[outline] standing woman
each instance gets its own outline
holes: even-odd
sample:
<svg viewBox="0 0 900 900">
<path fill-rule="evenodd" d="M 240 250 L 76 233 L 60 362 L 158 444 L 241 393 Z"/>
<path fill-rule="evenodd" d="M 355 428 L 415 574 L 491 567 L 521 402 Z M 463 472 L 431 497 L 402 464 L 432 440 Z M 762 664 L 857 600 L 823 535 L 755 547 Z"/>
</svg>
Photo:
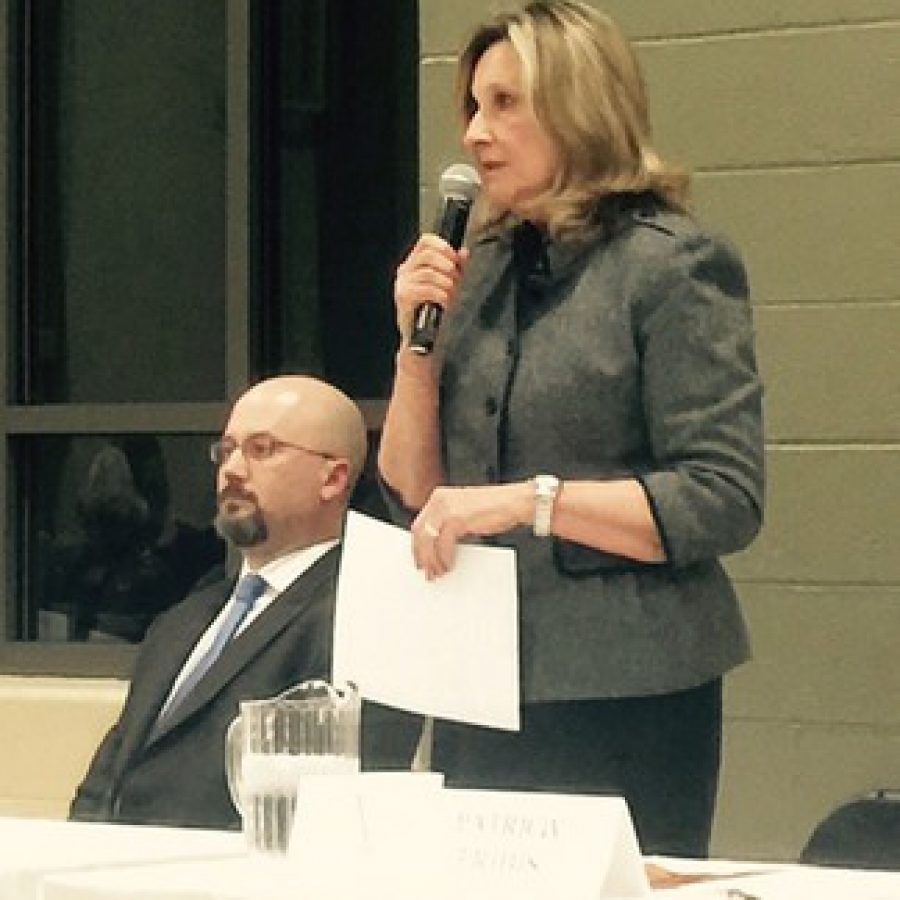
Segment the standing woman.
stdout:
<svg viewBox="0 0 900 900">
<path fill-rule="evenodd" d="M 516 549 L 519 580 L 522 730 L 514 733 L 440 722 L 435 733 L 435 765 L 457 786 L 622 793 L 630 806 L 644 852 L 699 856 L 707 854 L 720 764 L 722 674 L 749 658 L 748 641 L 735 594 L 718 558 L 746 547 L 760 528 L 763 503 L 762 387 L 755 366 L 752 323 L 744 268 L 729 244 L 703 230 L 686 211 L 687 175 L 659 159 L 651 145 L 645 88 L 634 52 L 611 19 L 583 3 L 547 0 L 490 19 L 472 35 L 459 60 L 457 92 L 465 145 L 482 177 L 483 220 L 470 249 L 457 252 L 433 233 L 423 235 L 396 272 L 395 299 L 401 343 L 378 463 L 389 496 L 410 516 L 415 563 L 432 579 L 451 568 L 457 542 L 475 539 Z M 407 346 L 414 309 L 429 300 L 447 309 L 434 356 L 419 355 Z"/>
</svg>

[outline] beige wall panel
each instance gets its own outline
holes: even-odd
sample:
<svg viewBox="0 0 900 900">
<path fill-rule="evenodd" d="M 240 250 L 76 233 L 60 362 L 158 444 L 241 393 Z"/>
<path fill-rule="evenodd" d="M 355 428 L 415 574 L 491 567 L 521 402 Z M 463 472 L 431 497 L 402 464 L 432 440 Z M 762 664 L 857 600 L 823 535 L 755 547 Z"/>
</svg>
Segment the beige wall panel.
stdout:
<svg viewBox="0 0 900 900">
<path fill-rule="evenodd" d="M 900 446 L 817 446 L 799 447 L 775 445 L 768 451 L 768 498 L 766 520 L 762 533 L 746 552 L 728 558 L 728 568 L 734 577 L 752 581 L 827 584 L 836 583 L 896 585 L 900 582 L 900 553 L 898 549 L 898 511 L 900 507 Z"/>
<path fill-rule="evenodd" d="M 647 44 L 640 49 L 648 80 L 656 133 L 662 150 L 696 168 L 719 168 L 895 158 L 900 152 L 900 113 L 888 98 L 900 96 L 900 22 L 823 31 L 803 31 Z M 454 133 L 450 103 L 454 69 L 453 58 L 441 57 L 424 60 L 421 72 L 422 140 L 440 140 Z M 822 58 L 840 60 L 840 65 L 821 66 Z M 423 160 L 433 158 L 423 145 Z"/>
<path fill-rule="evenodd" d="M 790 722 L 866 724 L 900 730 L 900 666 L 897 662 L 900 631 L 900 585 L 892 587 L 833 586 L 827 587 L 740 583 L 738 588 L 754 648 L 754 659 L 730 674 L 726 681 L 728 714 L 741 718 L 781 720 Z"/>
<path fill-rule="evenodd" d="M 846 799 L 871 789 L 900 785 L 900 732 L 877 732 L 870 729 L 769 723 L 764 721 L 734 720 L 726 722 L 722 778 L 712 845 L 713 855 L 737 858 L 795 860 L 818 821 Z"/>
<path fill-rule="evenodd" d="M 900 298 L 900 163 L 854 166 L 696 174 L 695 197 L 699 218 L 728 234 L 741 250 L 748 268 L 754 300 L 756 304 L 823 303 L 853 299 Z M 451 107 L 451 67 L 435 63 L 423 68 L 420 100 L 421 132 L 421 180 L 426 190 L 433 191 L 444 165 L 463 157 Z M 424 202 L 425 215 L 432 216 L 433 193 Z"/>
<path fill-rule="evenodd" d="M 51 819 L 63 819 L 67 817 L 68 804 L 64 804 L 61 797 L 49 798 L 42 798 L 15 796 L 8 796 L 0 793 L 0 816 L 7 817 Z"/>
<path fill-rule="evenodd" d="M 842 28 L 831 31 L 799 31 L 646 45 L 642 50 L 657 136 L 663 152 L 699 168 L 721 168 L 895 158 L 900 150 L 900 105 L 889 100 L 900 96 L 900 26 L 900 22 L 874 26 Z"/>
<path fill-rule="evenodd" d="M 652 0 L 594 0 L 593 4 L 615 18 L 632 38 L 662 37 L 748 30 L 762 30 L 871 21 L 900 16 L 900 0 L 781 0 L 744 0 L 730 3 L 719 0 L 680 0 L 663 3 Z"/>
<path fill-rule="evenodd" d="M 441 171 L 449 164 L 464 157 L 461 142 L 461 135 L 453 106 L 453 64 L 445 62 L 433 62 L 420 67 L 419 104 L 420 130 L 420 181 L 427 189 L 436 185 Z"/>
<path fill-rule="evenodd" d="M 877 165 L 701 174 L 695 178 L 695 196 L 699 218 L 725 231 L 740 248 L 748 268 L 753 299 L 757 305 L 887 299 L 900 299 L 900 163 Z"/>
<path fill-rule="evenodd" d="M 117 716 L 128 686 L 124 682 L 86 679 L 56 679 L 0 677 L 0 718 L 9 727 L 3 732 L 11 737 L 4 741 L 3 765 L 0 769 L 0 814 L 64 817 L 70 800 L 98 744 Z"/>
<path fill-rule="evenodd" d="M 794 734 L 795 726 L 763 721 L 730 720 L 726 704 L 726 718 L 723 736 L 723 751 L 718 800 L 711 844 L 712 856 L 749 859 L 786 860 L 795 855 L 801 827 L 792 812 L 792 797 L 795 774 L 800 765 Z"/>
<path fill-rule="evenodd" d="M 768 307 L 756 310 L 759 364 L 766 386 L 766 431 L 769 441 L 861 441 L 884 442 L 900 440 L 900 299 L 893 305 L 817 307 Z"/>
<path fill-rule="evenodd" d="M 720 0 L 678 0 L 672 3 L 652 0 L 595 0 L 594 5 L 610 14 L 632 38 L 660 37 L 829 24 L 861 22 L 900 16 L 900 0 L 759 0 L 725 3 Z M 515 2 L 479 0 L 420 0 L 420 28 L 423 55 L 455 53 L 472 27 L 491 10 L 517 6 Z"/>
<path fill-rule="evenodd" d="M 432 229 L 434 226 L 435 213 L 438 203 L 437 177 L 433 186 L 423 186 L 420 190 L 420 229 Z"/>
<path fill-rule="evenodd" d="M 473 28 L 495 9 L 502 9 L 514 4 L 505 4 L 500 0 L 493 2 L 489 0 L 455 0 L 451 3 L 446 0 L 420 0 L 420 47 L 423 56 L 442 55 L 453 55 L 457 53 Z"/>
</svg>

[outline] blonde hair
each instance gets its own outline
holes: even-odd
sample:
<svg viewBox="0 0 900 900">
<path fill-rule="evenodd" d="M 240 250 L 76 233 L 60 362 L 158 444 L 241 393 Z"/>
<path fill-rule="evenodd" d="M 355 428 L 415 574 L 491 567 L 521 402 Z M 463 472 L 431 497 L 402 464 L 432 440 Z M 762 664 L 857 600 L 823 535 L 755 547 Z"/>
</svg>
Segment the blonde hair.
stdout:
<svg viewBox="0 0 900 900">
<path fill-rule="evenodd" d="M 613 20 L 589 5 L 571 0 L 537 0 L 518 10 L 499 14 L 476 29 L 459 56 L 455 98 L 465 128 L 476 111 L 471 89 L 473 72 L 485 51 L 499 41 L 509 40 L 521 62 L 524 81 L 538 122 L 558 148 L 561 164 L 555 181 L 536 202 L 548 230 L 557 237 L 586 237 L 599 229 L 598 210 L 604 198 L 621 193 L 654 192 L 667 207 L 686 209 L 689 183 L 688 171 L 663 161 L 652 147 L 647 98 L 642 72 L 634 50 Z M 496 224 L 508 217 L 508 210 L 488 209 L 488 220 Z"/>
</svg>

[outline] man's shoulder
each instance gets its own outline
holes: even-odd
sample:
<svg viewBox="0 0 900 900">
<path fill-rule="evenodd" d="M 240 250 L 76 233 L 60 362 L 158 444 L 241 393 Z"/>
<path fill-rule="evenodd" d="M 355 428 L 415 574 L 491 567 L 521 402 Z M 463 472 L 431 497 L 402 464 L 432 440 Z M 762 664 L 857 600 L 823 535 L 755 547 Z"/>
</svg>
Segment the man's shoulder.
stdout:
<svg viewBox="0 0 900 900">
<path fill-rule="evenodd" d="M 222 563 L 215 566 L 202 576 L 190 589 L 184 599 L 169 610 L 164 615 L 206 606 L 210 604 L 221 604 L 230 594 L 237 579 L 237 574 L 232 566 Z M 297 575 L 284 589 L 281 593 L 285 595 L 316 593 L 334 593 L 340 557 L 340 543 L 328 550 L 305 570 Z"/>
<path fill-rule="evenodd" d="M 307 568 L 296 576 L 284 590 L 284 594 L 295 592 L 303 593 L 316 592 L 329 593 L 333 595 L 336 591 L 338 571 L 342 544 L 339 543 L 325 552 Z"/>
<path fill-rule="evenodd" d="M 230 594 L 237 577 L 224 562 L 214 566 L 193 583 L 182 599 L 157 617 L 156 621 L 177 621 L 184 616 L 194 616 L 198 609 L 219 608 Z"/>
<path fill-rule="evenodd" d="M 223 561 L 214 565 L 197 579 L 191 586 L 188 592 L 187 596 L 205 591 L 208 589 L 220 587 L 224 583 L 233 583 L 235 579 L 234 573 L 230 573 L 227 562 Z"/>
</svg>

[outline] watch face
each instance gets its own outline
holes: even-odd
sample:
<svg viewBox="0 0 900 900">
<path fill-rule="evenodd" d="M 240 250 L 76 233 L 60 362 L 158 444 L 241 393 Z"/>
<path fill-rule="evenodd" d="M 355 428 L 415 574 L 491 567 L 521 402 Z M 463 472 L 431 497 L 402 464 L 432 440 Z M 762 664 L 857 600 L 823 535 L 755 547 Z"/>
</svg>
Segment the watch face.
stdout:
<svg viewBox="0 0 900 900">
<path fill-rule="evenodd" d="M 551 496 L 558 490 L 559 479 L 551 475 L 539 475 L 535 477 L 536 490 L 539 494 Z"/>
<path fill-rule="evenodd" d="M 550 526 L 555 498 L 559 488 L 559 479 L 552 475 L 542 474 L 534 477 L 535 500 L 533 526 L 533 533 L 540 537 L 547 537 L 550 533 Z"/>
</svg>

